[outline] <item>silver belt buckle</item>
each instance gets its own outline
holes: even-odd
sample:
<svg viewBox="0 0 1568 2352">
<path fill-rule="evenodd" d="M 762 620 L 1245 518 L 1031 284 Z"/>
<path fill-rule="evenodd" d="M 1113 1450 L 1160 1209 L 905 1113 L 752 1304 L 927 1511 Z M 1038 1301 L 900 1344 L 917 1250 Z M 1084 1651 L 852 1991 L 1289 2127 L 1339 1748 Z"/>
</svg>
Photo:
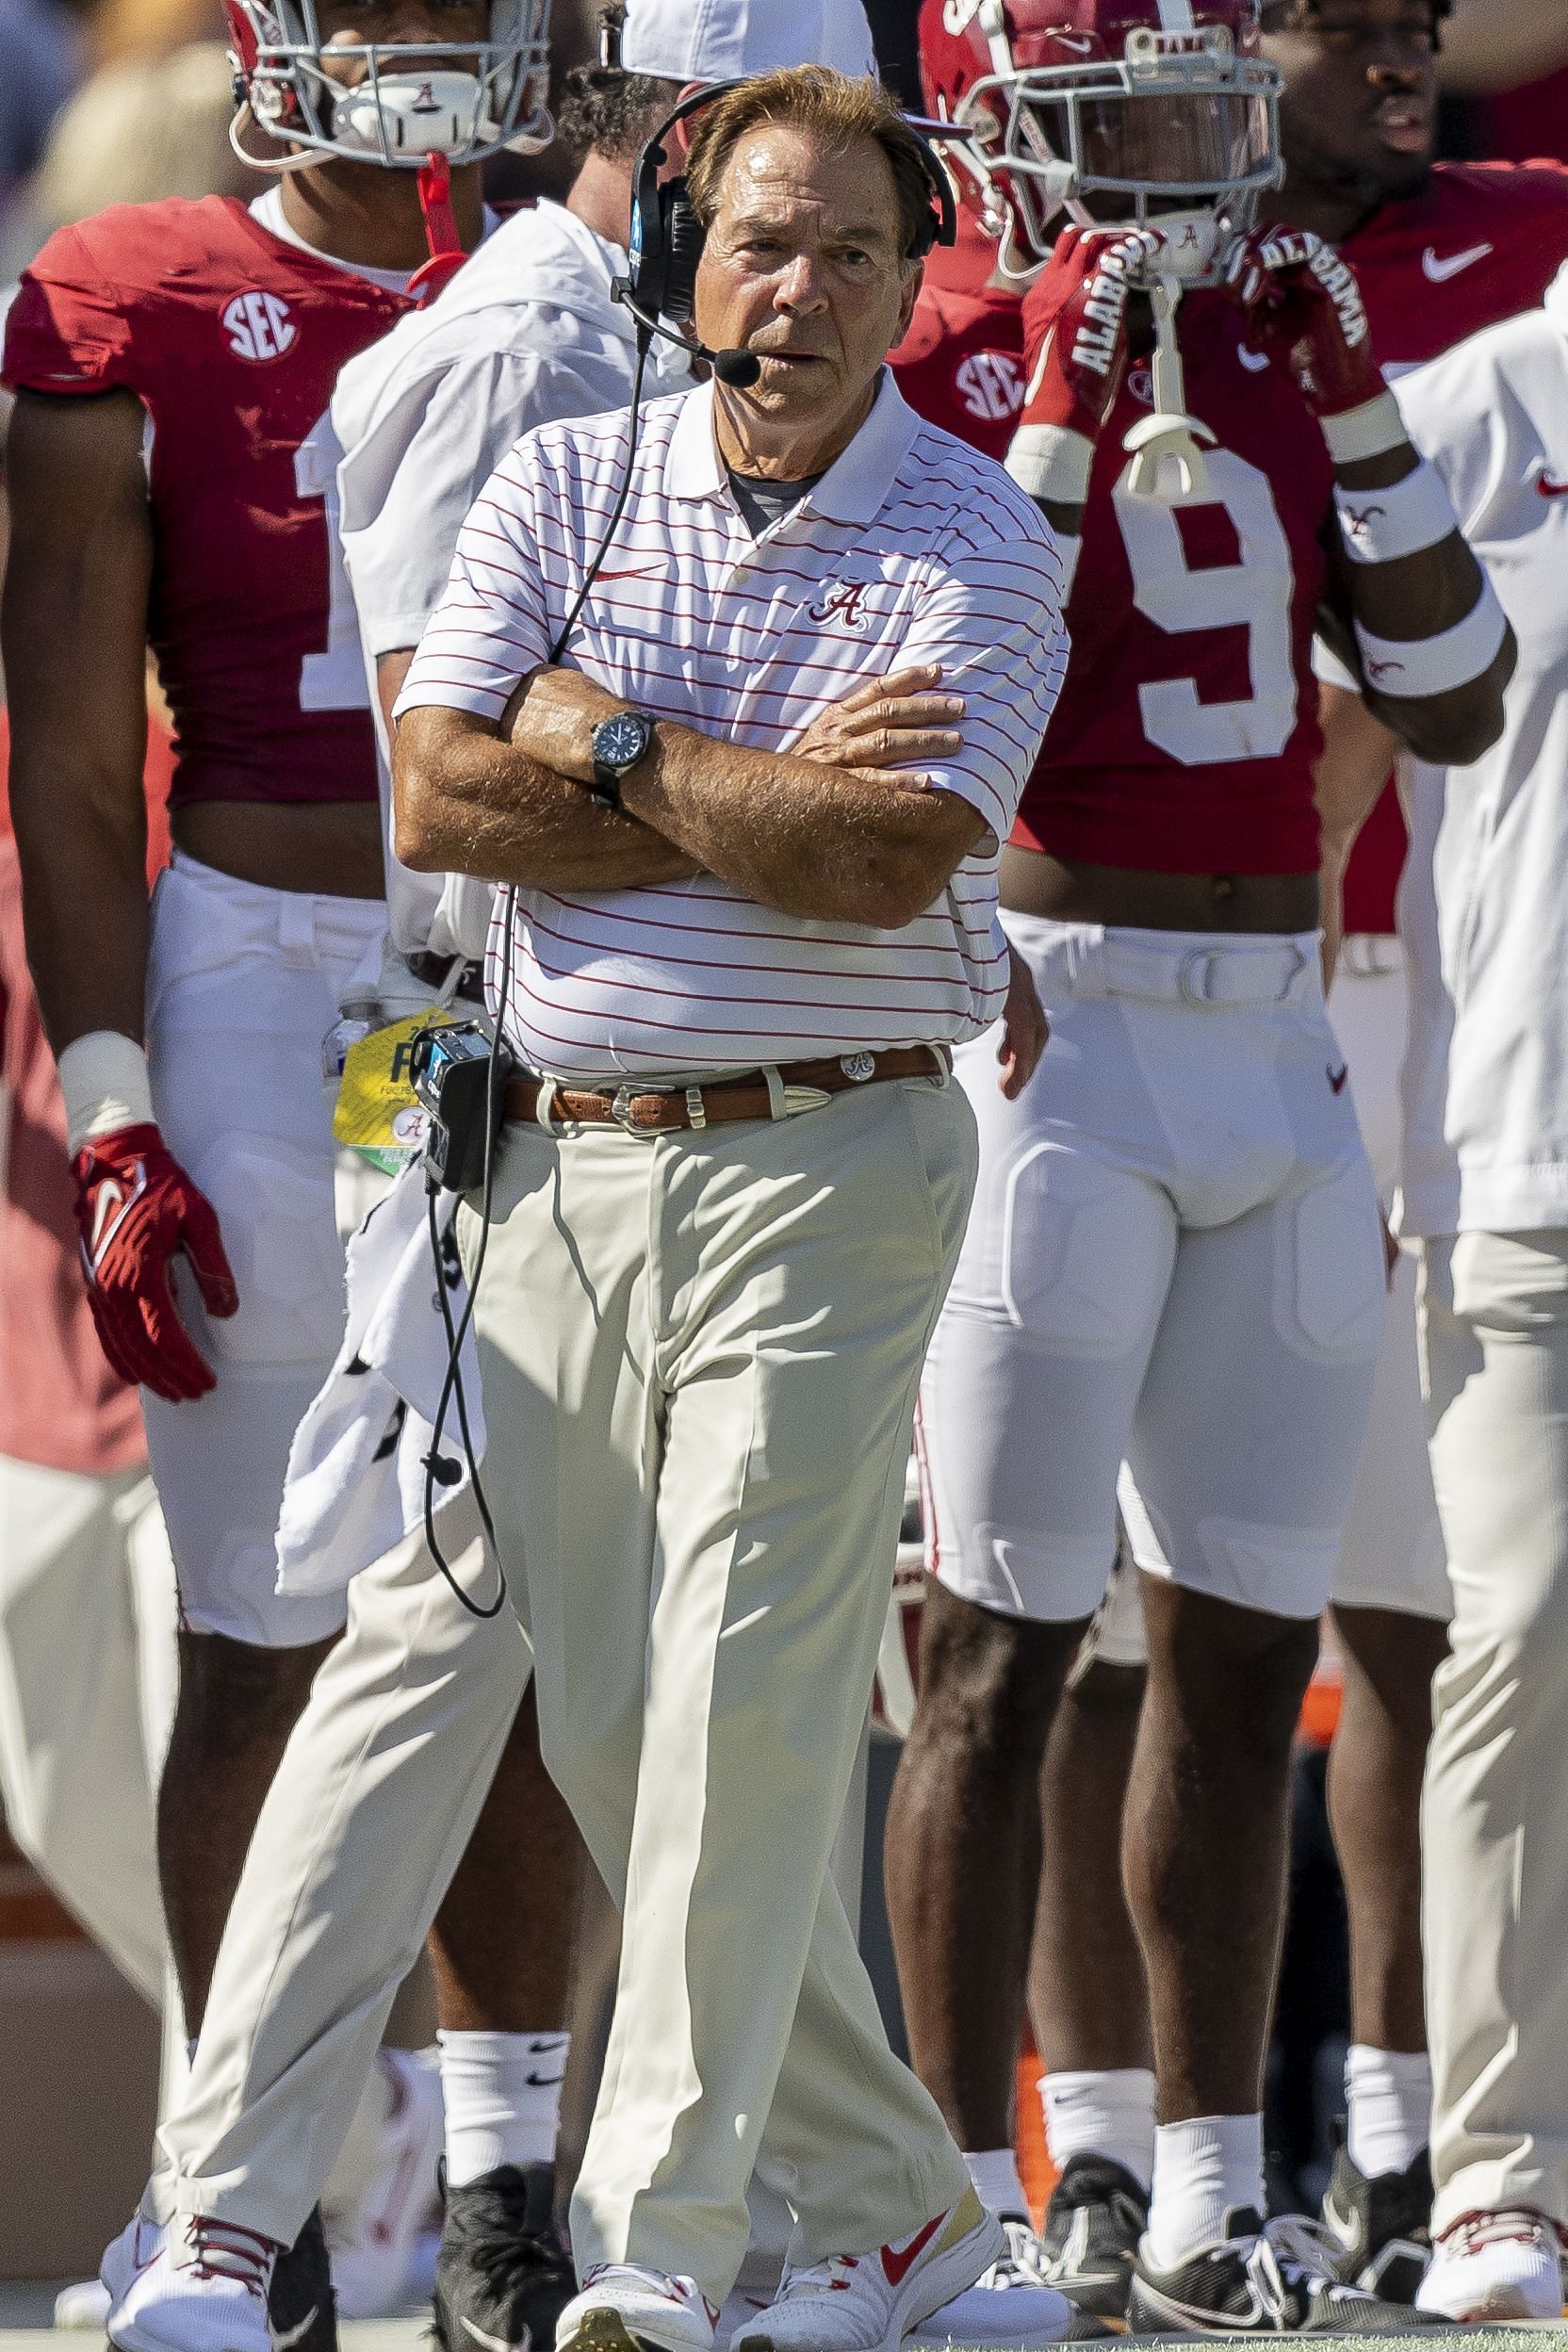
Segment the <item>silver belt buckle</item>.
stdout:
<svg viewBox="0 0 1568 2352">
<path fill-rule="evenodd" d="M 618 1087 L 610 1104 L 612 1117 L 624 1132 L 642 1140 L 651 1140 L 659 1132 L 656 1128 L 640 1126 L 632 1117 L 631 1106 L 635 1092 L 629 1082 L 623 1082 Z M 656 1093 L 662 1090 L 644 1086 L 634 1090 L 639 1094 Z"/>
<path fill-rule="evenodd" d="M 876 1059 L 874 1054 L 865 1051 L 840 1055 L 839 1066 L 846 1079 L 856 1084 L 866 1083 L 875 1076 Z"/>
</svg>

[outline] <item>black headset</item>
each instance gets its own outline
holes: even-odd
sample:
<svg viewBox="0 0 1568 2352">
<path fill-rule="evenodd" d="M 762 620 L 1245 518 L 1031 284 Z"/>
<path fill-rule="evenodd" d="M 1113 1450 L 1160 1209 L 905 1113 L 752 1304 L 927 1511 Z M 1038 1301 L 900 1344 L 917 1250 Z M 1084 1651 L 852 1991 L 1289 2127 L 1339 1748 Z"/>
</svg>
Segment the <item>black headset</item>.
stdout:
<svg viewBox="0 0 1568 2352">
<path fill-rule="evenodd" d="M 630 275 L 615 282 L 615 295 L 645 329 L 662 317 L 683 327 L 693 316 L 695 282 L 707 234 L 692 207 L 684 174 L 661 182 L 659 175 L 668 157 L 665 140 L 682 120 L 744 85 L 748 77 L 736 77 L 706 87 L 681 100 L 644 145 L 635 170 L 629 246 Z M 922 135 L 906 124 L 918 146 L 933 200 L 906 258 L 922 261 L 936 245 L 953 246 L 957 238 L 956 206 L 952 184 L 934 150 Z"/>
</svg>

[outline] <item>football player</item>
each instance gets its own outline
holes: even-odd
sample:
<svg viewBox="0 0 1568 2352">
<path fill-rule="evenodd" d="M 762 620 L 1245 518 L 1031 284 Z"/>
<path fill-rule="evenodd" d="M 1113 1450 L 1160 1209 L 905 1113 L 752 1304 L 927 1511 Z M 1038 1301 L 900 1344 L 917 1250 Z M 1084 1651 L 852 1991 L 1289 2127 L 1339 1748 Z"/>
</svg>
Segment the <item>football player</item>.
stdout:
<svg viewBox="0 0 1568 2352">
<path fill-rule="evenodd" d="M 982 1186 L 922 1399 L 937 1576 L 923 1634 L 923 1695 L 890 1819 L 890 1885 L 914 2052 L 982 2174 L 1006 2170 L 1007 2099 L 1031 1909 L 1026 1862 L 1040 1756 L 1061 1681 L 1111 1565 L 1118 1469 L 1149 1610 L 1152 1659 L 1127 1843 L 1129 1883 L 1149 1974 L 1160 2101 L 1152 2210 L 1130 2282 L 1135 2324 L 1211 2329 L 1396 2324 L 1392 2307 L 1352 2297 L 1308 2224 L 1263 2224 L 1261 2070 L 1280 1920 L 1284 1788 L 1292 1733 L 1359 1455 L 1383 1310 L 1375 1195 L 1322 1001 L 1316 940 L 1315 695 L 1307 651 L 1320 605 L 1380 664 L 1380 706 L 1404 739 L 1473 758 L 1495 733 L 1511 651 L 1503 618 L 1382 389 L 1353 278 L 1315 238 L 1254 232 L 1233 246 L 1227 289 L 1188 292 L 1177 317 L 1192 440 L 1140 490 L 1163 367 L 1136 286 L 1210 265 L 1275 173 L 1270 74 L 1250 5 L 1190 8 L 1148 0 L 972 12 L 958 0 L 936 31 L 939 68 L 1021 239 L 1049 264 L 1025 301 L 1033 382 L 1011 464 L 1062 530 L 1084 528 L 1069 682 L 1003 868 L 1009 932 L 1032 960 L 1057 1041 L 1017 1107 L 982 1102 Z M 1373 486 L 1405 531 L 1348 539 L 1335 512 Z"/>
<path fill-rule="evenodd" d="M 119 207 L 54 237 L 28 270 L 8 322 L 5 374 L 18 394 L 7 461 L 13 519 L 4 629 L 13 731 L 11 787 L 32 966 L 65 1097 L 92 1314 L 110 1364 L 142 1386 L 150 1454 L 178 1572 L 183 1618 L 178 1710 L 159 1803 L 160 1871 L 188 2030 L 200 2028 L 217 1946 L 259 1806 L 311 1679 L 344 1620 L 343 1600 L 279 1599 L 272 1536 L 292 1429 L 331 1367 L 345 1313 L 321 1042 L 349 985 L 375 979 L 384 919 L 374 748 L 353 616 L 328 531 L 326 492 L 303 449 L 344 360 L 384 334 L 480 237 L 479 157 L 496 144 L 547 136 L 544 0 L 235 0 L 228 14 L 244 100 L 236 137 L 280 177 L 253 205 L 220 198 Z M 470 2110 L 504 2106 L 519 2027 L 560 2026 L 564 1815 L 539 1763 L 531 1715 L 521 1715 L 492 1803 L 507 1856 L 526 1817 L 543 1850 L 499 1869 L 482 1821 L 433 1944 L 446 2021 L 471 2030 L 461 2069 Z M 152 643 L 174 718 L 173 860 L 150 910 L 143 875 L 144 646 Z M 318 2227 L 289 2259 L 255 2258 L 279 2328 L 331 2333 Z M 394 2253 L 428 2192 L 410 2079 L 408 2160 L 378 2219 Z M 518 2016 L 520 1970 L 551 1977 L 548 2015 Z M 212 2253 L 195 2221 L 175 2254 L 199 2271 Z"/>
<path fill-rule="evenodd" d="M 1423 2016 L 1418 1807 L 1434 1670 L 1446 1651 L 1449 1592 L 1419 1396 L 1414 1327 L 1415 1261 L 1407 1252 L 1396 1262 L 1367 1436 L 1331 1592 L 1345 1696 L 1330 1766 L 1331 1806 L 1347 1891 L 1351 1959 L 1351 2050 L 1346 2073 L 1348 2124 L 1324 2213 L 1344 2245 L 1341 2276 L 1408 2301 L 1425 2263 L 1431 2185 L 1426 2147 L 1430 2084 Z M 1263 213 L 1335 240 L 1354 265 L 1385 374 L 1391 379 L 1537 301 L 1568 250 L 1568 177 L 1560 167 L 1434 163 L 1437 47 L 1443 8 L 1424 0 L 1295 0 L 1265 9 L 1263 51 L 1282 71 L 1281 128 L 1285 181 L 1263 198 Z M 1042 2085 L 1053 2146 L 1066 2169 L 1045 2226 L 1054 2272 L 1091 2306 L 1115 2294 L 1135 2234 L 1135 2174 L 1146 2168 L 1153 2124 L 1146 2019 L 1121 1896 L 1119 1844 L 1104 1829 L 1118 1816 L 1139 1692 L 1137 1609 L 1132 1608 L 1119 1667 L 1102 1650 L 1072 1687 L 1053 1733 L 1033 2004 L 1049 2072 Z M 1405 837 L 1392 789 L 1381 795 L 1343 880 L 1345 935 L 1331 1006 L 1384 1209 L 1391 1208 L 1400 1145 L 1396 1078 L 1406 1028 L 1405 961 L 1393 909 Z M 1336 724 L 1320 771 L 1326 924 L 1334 931 L 1347 849 L 1367 810 L 1365 759 L 1379 759 L 1388 736 L 1355 702 L 1335 696 Z M 1099 1923 L 1093 1958 L 1073 1926 L 1088 1908 Z"/>
</svg>

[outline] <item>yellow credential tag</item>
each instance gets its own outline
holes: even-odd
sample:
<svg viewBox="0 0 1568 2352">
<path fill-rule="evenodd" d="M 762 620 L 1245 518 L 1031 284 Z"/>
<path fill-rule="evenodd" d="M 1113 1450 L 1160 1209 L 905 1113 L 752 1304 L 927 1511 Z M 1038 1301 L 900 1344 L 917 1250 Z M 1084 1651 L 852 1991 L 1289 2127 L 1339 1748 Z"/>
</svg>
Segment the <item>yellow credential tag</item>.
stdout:
<svg viewBox="0 0 1568 2352">
<path fill-rule="evenodd" d="M 334 1115 L 334 1136 L 387 1174 L 398 1174 L 423 1146 L 429 1118 L 414 1093 L 411 1054 L 413 1037 L 422 1029 L 458 1024 L 468 1013 L 432 1007 L 377 1030 L 351 1045 L 347 1052 Z"/>
</svg>

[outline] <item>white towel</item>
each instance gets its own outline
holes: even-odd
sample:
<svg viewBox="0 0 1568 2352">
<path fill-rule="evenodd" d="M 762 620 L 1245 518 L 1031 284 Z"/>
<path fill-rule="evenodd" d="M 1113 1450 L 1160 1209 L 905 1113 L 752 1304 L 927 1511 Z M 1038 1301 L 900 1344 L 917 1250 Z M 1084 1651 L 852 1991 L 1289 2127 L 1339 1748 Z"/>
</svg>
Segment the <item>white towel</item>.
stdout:
<svg viewBox="0 0 1568 2352">
<path fill-rule="evenodd" d="M 330 1377 L 299 1425 L 291 1446 L 276 1542 L 279 1592 L 322 1594 L 344 1591 L 353 1576 L 423 1525 L 427 1458 L 449 1359 L 431 1245 L 425 1172 L 416 1163 L 402 1172 L 348 1245 L 348 1329 Z M 439 1511 L 472 1483 L 454 1396 L 447 1403 L 433 1500 Z M 451 1230 L 458 1195 L 442 1191 L 436 1208 L 444 1282 L 454 1326 L 461 1321 L 469 1296 Z M 475 1461 L 482 1461 L 486 1441 L 476 1346 L 471 1324 L 459 1356 L 462 1389 Z"/>
</svg>

